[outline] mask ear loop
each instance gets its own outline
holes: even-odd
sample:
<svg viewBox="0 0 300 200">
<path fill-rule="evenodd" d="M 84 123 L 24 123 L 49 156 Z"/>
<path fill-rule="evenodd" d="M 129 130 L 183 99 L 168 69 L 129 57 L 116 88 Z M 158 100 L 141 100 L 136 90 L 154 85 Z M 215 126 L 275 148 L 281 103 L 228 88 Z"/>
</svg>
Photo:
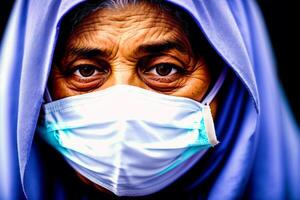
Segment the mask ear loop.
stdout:
<svg viewBox="0 0 300 200">
<path fill-rule="evenodd" d="M 53 101 L 52 100 L 48 87 L 46 87 L 44 94 L 44 103 L 48 103 Z"/>
<path fill-rule="evenodd" d="M 203 117 L 209 142 L 213 146 L 217 145 L 219 142 L 217 139 L 216 135 L 215 130 L 213 119 L 211 112 L 210 106 L 209 105 L 219 91 L 225 80 L 227 72 L 227 67 L 224 67 L 218 79 L 213 87 L 209 93 L 204 99 L 202 102 L 203 106 Z"/>
<path fill-rule="evenodd" d="M 209 105 L 211 102 L 215 97 L 218 92 L 223 84 L 224 81 L 226 77 L 227 71 L 227 67 L 224 67 L 220 75 L 215 84 L 209 93 L 204 99 L 202 102 L 204 105 Z"/>
</svg>

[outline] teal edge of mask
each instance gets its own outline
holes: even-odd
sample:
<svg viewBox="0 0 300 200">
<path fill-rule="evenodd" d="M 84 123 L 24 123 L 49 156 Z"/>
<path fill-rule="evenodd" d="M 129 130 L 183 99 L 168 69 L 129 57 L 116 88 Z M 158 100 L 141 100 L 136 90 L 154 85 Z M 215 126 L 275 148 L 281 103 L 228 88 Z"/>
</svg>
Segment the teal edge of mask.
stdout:
<svg viewBox="0 0 300 200">
<path fill-rule="evenodd" d="M 175 168 L 179 165 L 183 163 L 185 161 L 190 158 L 201 150 L 206 149 L 212 146 L 211 144 L 208 144 L 208 135 L 207 137 L 204 121 L 203 117 L 202 120 L 200 122 L 200 127 L 198 130 L 199 132 L 197 140 L 196 139 L 195 143 L 189 145 L 188 149 L 182 153 L 178 159 L 171 165 L 166 168 L 156 175 L 158 176 L 162 175 Z M 194 131 L 192 128 L 191 132 Z M 202 145 L 205 144 L 207 145 Z"/>
</svg>

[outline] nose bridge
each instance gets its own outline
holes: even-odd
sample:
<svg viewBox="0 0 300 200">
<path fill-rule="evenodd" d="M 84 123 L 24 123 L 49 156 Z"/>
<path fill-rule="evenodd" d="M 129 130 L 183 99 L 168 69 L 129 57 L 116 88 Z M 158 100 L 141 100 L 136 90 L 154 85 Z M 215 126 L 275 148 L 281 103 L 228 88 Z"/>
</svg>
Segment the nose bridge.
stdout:
<svg viewBox="0 0 300 200">
<path fill-rule="evenodd" d="M 134 79 L 135 70 L 134 68 L 123 63 L 119 63 L 112 67 L 111 79 L 112 78 L 114 84 L 132 84 L 132 80 Z"/>
<path fill-rule="evenodd" d="M 113 85 L 124 84 L 129 85 L 140 86 L 142 81 L 140 80 L 138 75 L 136 71 L 136 67 L 134 65 L 124 62 L 116 62 L 111 68 L 111 70 L 110 81 L 109 81 L 111 86 Z"/>
</svg>

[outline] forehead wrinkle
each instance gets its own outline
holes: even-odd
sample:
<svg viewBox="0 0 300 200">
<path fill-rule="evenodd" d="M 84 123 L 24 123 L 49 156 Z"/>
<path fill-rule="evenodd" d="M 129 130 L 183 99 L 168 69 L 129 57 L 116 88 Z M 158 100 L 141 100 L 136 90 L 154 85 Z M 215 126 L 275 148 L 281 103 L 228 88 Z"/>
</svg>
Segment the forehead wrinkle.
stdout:
<svg viewBox="0 0 300 200">
<path fill-rule="evenodd" d="M 162 11 L 163 12 L 161 8 L 155 4 L 150 3 L 146 1 L 144 2 L 138 2 L 131 4 L 130 3 L 123 7 L 109 7 L 96 10 L 94 13 L 99 14 L 103 16 L 112 16 L 114 20 L 121 20 L 121 21 L 127 18 L 131 18 L 132 16 L 136 16 L 143 17 L 143 16 L 151 14 L 152 15 L 161 15 Z M 113 15 L 110 14 L 113 13 Z M 125 17 L 124 15 L 125 13 Z"/>
<path fill-rule="evenodd" d="M 182 37 L 183 33 L 179 28 L 175 28 L 170 25 L 166 22 L 166 23 L 160 20 L 155 24 L 151 24 L 145 23 L 138 27 L 127 29 L 123 29 L 121 30 L 113 28 L 112 30 L 110 25 L 106 27 L 111 29 L 108 30 L 110 31 L 106 31 L 106 28 L 100 27 L 96 28 L 94 27 L 90 29 L 89 28 L 83 29 L 85 28 L 79 29 L 81 31 L 73 33 L 75 41 L 73 43 L 77 41 L 79 43 L 98 43 L 102 41 L 107 41 L 111 43 L 115 43 L 119 42 L 127 44 L 130 40 L 133 43 L 139 43 L 136 41 L 143 40 L 154 40 L 158 38 L 166 38 L 164 39 L 172 38 L 178 40 Z"/>
<path fill-rule="evenodd" d="M 110 42 L 111 50 L 116 56 L 117 50 L 128 51 L 132 51 L 133 47 L 129 43 L 133 44 L 136 48 L 137 41 L 154 40 L 158 38 L 178 40 L 180 37 L 182 43 L 186 46 L 189 52 L 190 45 L 189 45 L 188 39 L 182 36 L 186 36 L 175 18 L 168 13 L 155 9 L 135 9 L 130 9 L 126 7 L 119 9 L 109 9 L 105 8 L 94 12 L 87 16 L 75 29 L 72 34 L 75 41 L 71 42 L 80 46 L 87 45 L 94 46 L 95 44 L 99 44 L 103 46 L 103 41 Z"/>
<path fill-rule="evenodd" d="M 173 21 L 173 25 L 177 23 L 177 20 L 168 13 L 162 10 L 158 7 L 154 5 L 150 4 L 143 2 L 145 3 L 139 3 L 135 5 L 130 4 L 125 7 L 113 8 L 105 8 L 99 9 L 86 16 L 80 24 L 86 26 L 92 25 L 96 30 L 97 25 L 102 26 L 108 25 L 110 26 L 113 22 L 113 26 L 117 28 L 121 28 L 132 27 L 131 25 L 134 23 L 140 23 L 138 22 L 148 23 L 153 24 L 151 23 L 156 23 L 160 21 Z M 138 7 L 140 9 L 137 9 L 137 5 Z M 83 27 L 79 28 L 82 29 Z"/>
<path fill-rule="evenodd" d="M 139 30 L 145 29 L 156 28 L 160 27 L 163 28 L 167 28 L 171 30 L 174 29 L 174 26 L 179 27 L 175 22 L 166 17 L 157 19 L 152 16 L 148 18 L 144 19 L 137 18 L 133 18 L 129 20 L 116 21 L 110 18 L 104 19 L 97 19 L 92 21 L 88 21 L 79 25 L 74 31 L 75 34 L 80 34 L 84 32 L 102 31 L 108 28 L 110 32 L 119 31 L 124 31 L 134 29 L 141 29 Z"/>
<path fill-rule="evenodd" d="M 191 46 L 187 37 L 185 37 L 183 31 L 180 29 L 170 27 L 166 26 L 159 26 L 161 27 L 156 27 L 156 29 L 154 29 L 139 33 L 132 31 L 130 35 L 123 39 L 123 41 L 125 44 L 129 41 L 135 45 L 133 46 L 138 46 L 135 44 L 139 44 L 140 47 L 144 44 L 161 44 L 170 43 L 179 48 L 173 48 L 175 49 L 181 53 L 186 54 L 190 54 L 191 56 Z M 148 27 L 144 27 L 143 29 L 148 29 Z M 152 28 L 154 27 L 149 27 Z M 135 49 L 137 48 L 132 48 Z"/>
<path fill-rule="evenodd" d="M 116 46 L 114 41 L 112 40 L 108 37 L 104 37 L 102 36 L 100 42 L 96 35 L 92 34 L 91 32 L 87 33 L 85 31 L 85 34 L 83 33 L 79 35 L 74 35 L 70 38 L 69 39 L 68 44 L 66 48 L 66 52 L 67 52 L 73 49 L 98 49 L 102 52 L 104 52 L 107 58 L 114 54 L 115 48 L 107 48 L 107 46 Z M 110 45 L 105 45 L 108 44 Z"/>
<path fill-rule="evenodd" d="M 184 32 L 181 28 L 181 27 L 176 24 L 174 24 L 167 19 L 169 18 L 162 18 L 160 19 L 151 19 L 150 23 L 143 21 L 138 21 L 138 26 L 134 26 L 134 28 L 132 28 L 132 23 L 130 29 L 126 30 L 122 30 L 127 32 L 122 32 L 126 34 L 126 38 L 125 36 L 124 40 L 135 40 L 143 40 L 148 39 L 153 40 L 163 38 L 175 38 L 178 42 L 180 37 L 181 38 L 187 38 L 184 36 L 186 36 Z M 184 40 L 183 43 L 188 44 L 184 41 L 188 41 L 189 40 Z M 121 37 L 122 39 L 122 34 Z"/>
<path fill-rule="evenodd" d="M 75 29 L 74 33 L 79 34 L 84 33 L 82 32 L 98 31 L 107 27 L 109 28 L 113 27 L 115 29 L 109 31 L 117 31 L 116 29 L 120 29 L 118 31 L 123 31 L 122 29 L 132 28 L 134 24 L 135 25 L 140 28 L 157 26 L 161 23 L 163 27 L 169 26 L 173 28 L 174 26 L 178 26 L 178 20 L 169 13 L 163 10 L 157 6 L 146 2 L 139 2 L 141 3 L 125 5 L 125 7 L 109 8 L 102 8 L 94 11 L 88 15 L 79 23 Z"/>
</svg>

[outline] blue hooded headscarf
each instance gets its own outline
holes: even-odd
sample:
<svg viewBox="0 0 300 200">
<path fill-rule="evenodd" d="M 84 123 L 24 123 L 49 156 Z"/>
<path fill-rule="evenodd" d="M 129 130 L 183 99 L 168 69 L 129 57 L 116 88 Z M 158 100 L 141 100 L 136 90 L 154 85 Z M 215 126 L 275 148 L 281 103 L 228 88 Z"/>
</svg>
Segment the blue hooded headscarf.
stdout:
<svg viewBox="0 0 300 200">
<path fill-rule="evenodd" d="M 170 198 L 171 194 L 182 199 L 236 199 L 240 198 L 257 199 L 300 199 L 300 158 L 299 129 L 290 112 L 278 81 L 276 74 L 274 60 L 261 15 L 254 1 L 245 1 L 233 0 L 229 1 L 169 0 L 173 4 L 182 8 L 192 17 L 213 49 L 224 62 L 230 70 L 223 87 L 224 100 L 219 107 L 219 114 L 215 123 L 217 135 L 221 143 L 212 150 L 208 151 L 195 166 L 177 181 L 159 193 L 153 195 L 154 200 L 164 196 Z M 62 159 L 51 158 L 46 162 L 43 146 L 34 139 L 36 127 L 50 69 L 61 21 L 64 15 L 83 0 L 42 1 L 32 0 L 19 0 L 15 4 L 1 44 L 0 61 L 0 193 L 0 199 L 20 199 L 26 197 L 30 199 L 42 199 L 47 198 L 54 199 L 80 199 L 89 198 L 92 192 L 79 183 L 70 175 L 66 173 L 72 169 L 62 164 Z M 48 155 L 56 152 L 49 150 Z M 80 187 L 85 188 L 77 192 Z"/>
</svg>

